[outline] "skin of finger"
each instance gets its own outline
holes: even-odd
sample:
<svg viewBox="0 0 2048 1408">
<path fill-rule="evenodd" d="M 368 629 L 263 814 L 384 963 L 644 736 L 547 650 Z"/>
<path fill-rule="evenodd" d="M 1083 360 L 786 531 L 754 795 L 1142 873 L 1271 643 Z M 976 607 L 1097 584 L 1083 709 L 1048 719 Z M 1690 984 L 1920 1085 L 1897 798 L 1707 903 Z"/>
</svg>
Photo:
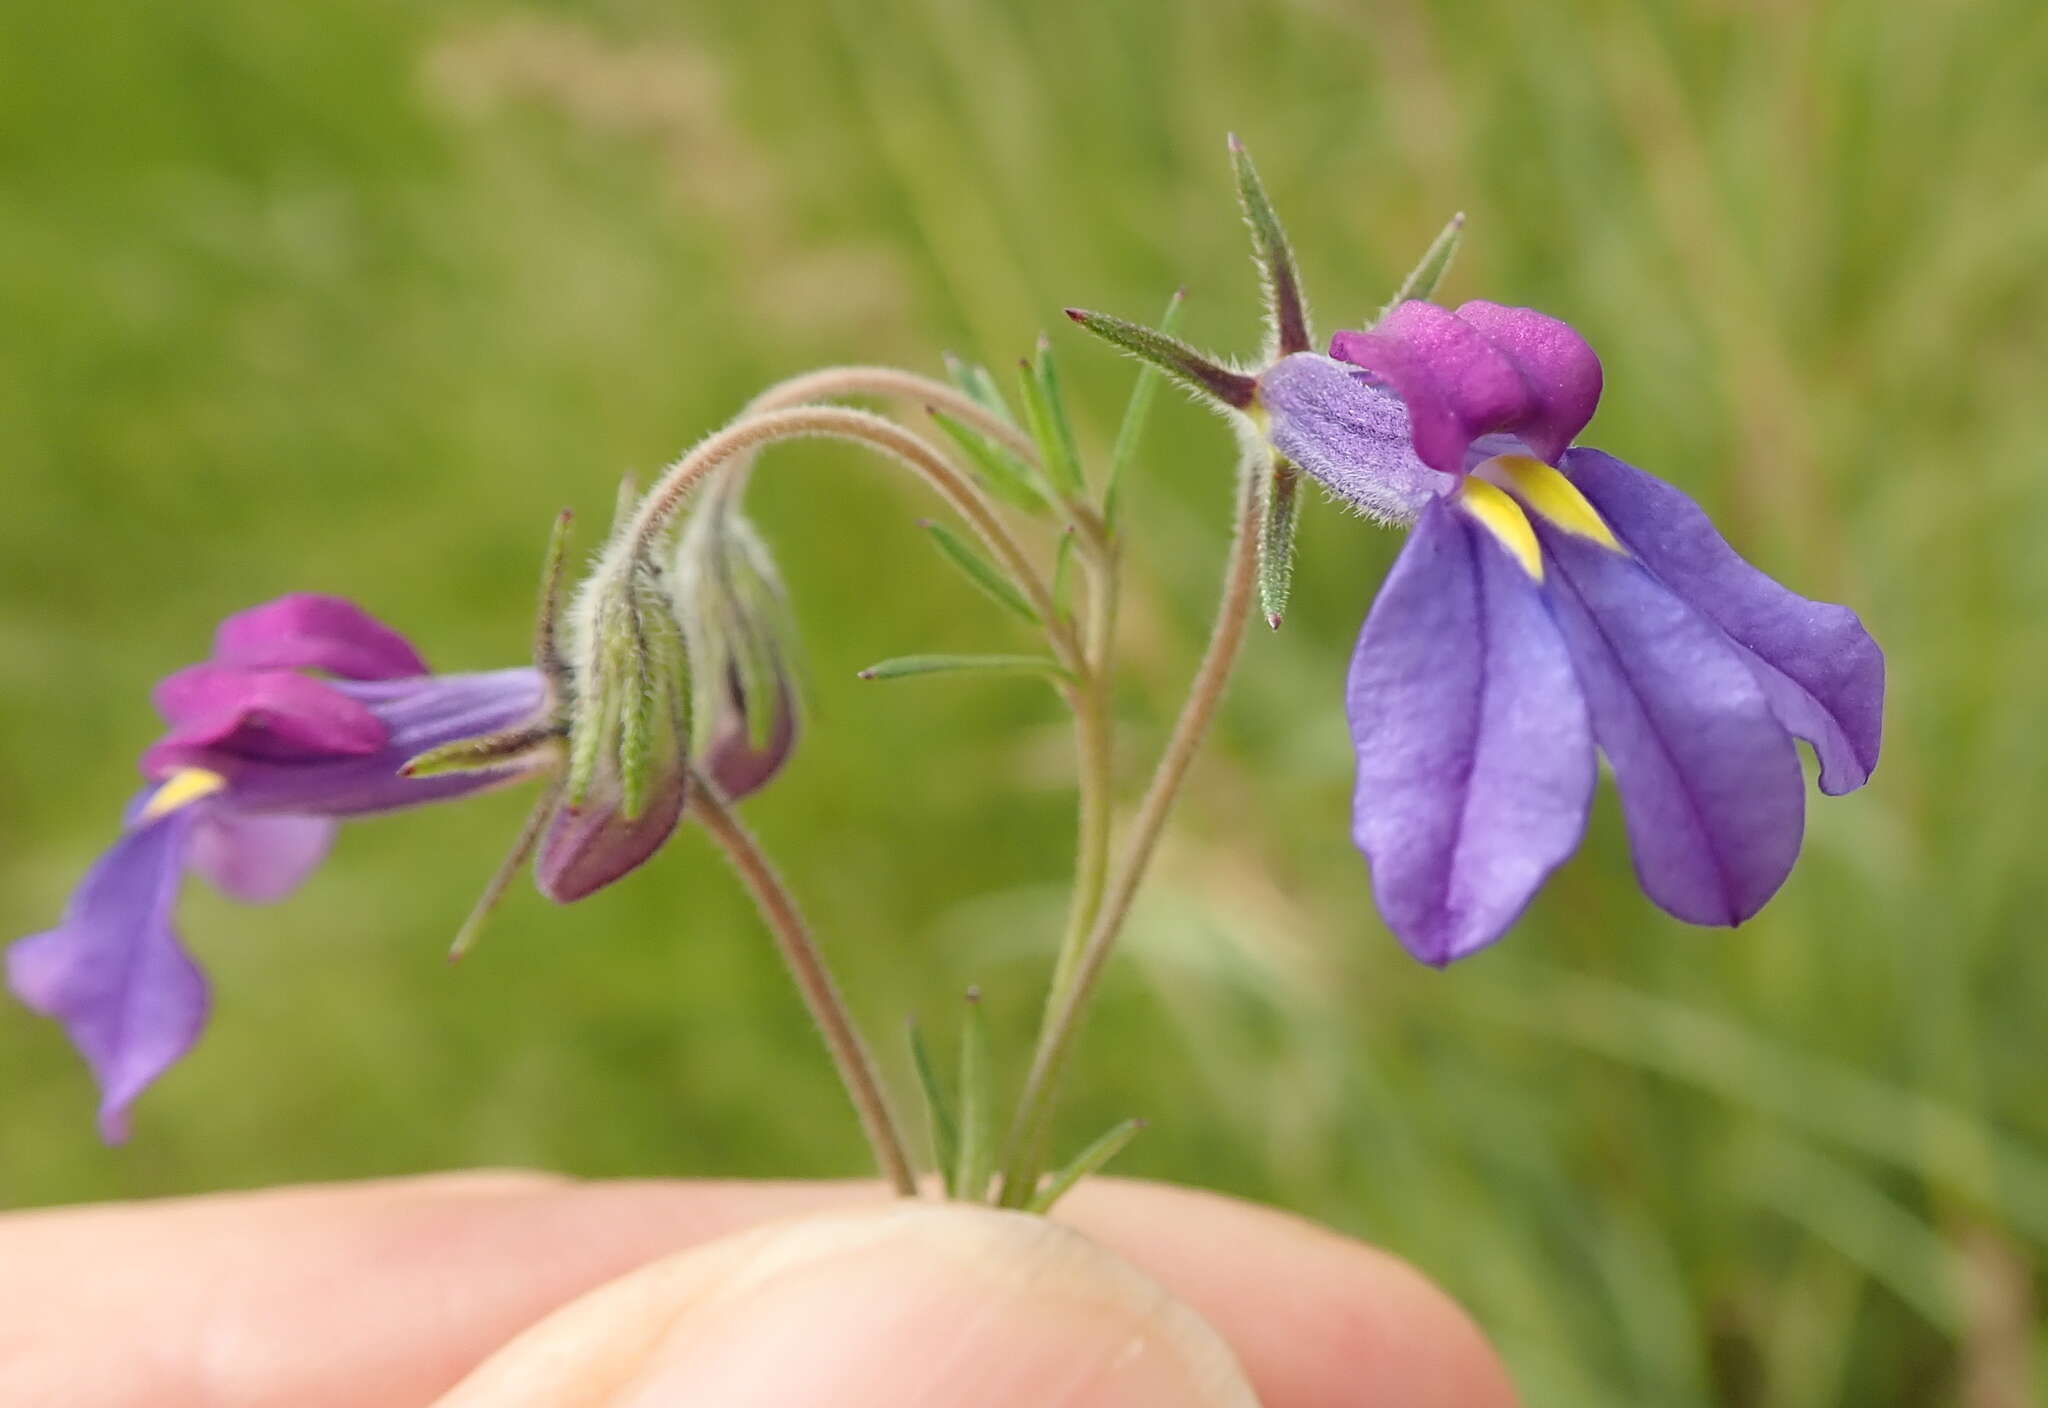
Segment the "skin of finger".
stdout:
<svg viewBox="0 0 2048 1408">
<path fill-rule="evenodd" d="M 844 1408 L 1106 1408 L 1169 1403 L 1181 1408 L 1259 1408 L 1222 1336 L 1160 1285 L 1090 1238 L 1045 1219 L 984 1208 L 901 1201 L 781 1220 L 649 1265 L 578 1300 L 520 1336 L 438 1406 L 446 1408 L 787 1408 L 815 1404 Z"/>
<path fill-rule="evenodd" d="M 469 1175 L 47 1211 L 0 1218 L 0 1402 L 62 1402 L 79 1408 L 290 1403 L 316 1408 L 428 1403 L 512 1336 L 570 1300 L 657 1258 L 778 1217 L 884 1199 L 874 1185 L 847 1183 L 572 1183 L 539 1175 Z M 1214 1195 L 1119 1180 L 1092 1180 L 1062 1204 L 1061 1217 L 1158 1278 L 1226 1334 L 1268 1408 L 1399 1403 L 1424 1408 L 1504 1408 L 1515 1401 L 1497 1362 L 1463 1312 L 1403 1262 L 1299 1220 Z"/>
</svg>

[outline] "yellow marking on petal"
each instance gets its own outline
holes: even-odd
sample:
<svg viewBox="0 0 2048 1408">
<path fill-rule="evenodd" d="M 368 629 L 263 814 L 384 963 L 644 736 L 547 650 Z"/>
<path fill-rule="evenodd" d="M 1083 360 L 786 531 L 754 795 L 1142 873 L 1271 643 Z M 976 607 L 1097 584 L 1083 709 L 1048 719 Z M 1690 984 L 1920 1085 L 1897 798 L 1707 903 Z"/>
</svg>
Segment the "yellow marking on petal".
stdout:
<svg viewBox="0 0 2048 1408">
<path fill-rule="evenodd" d="M 1495 457 L 1479 468 L 1495 470 L 1524 502 L 1558 528 L 1595 542 L 1618 553 L 1625 550 L 1594 507 L 1568 478 L 1551 466 L 1528 456 L 1505 455 Z"/>
<path fill-rule="evenodd" d="M 202 768 L 183 768 L 171 775 L 150 798 L 138 816 L 138 821 L 146 822 L 155 820 L 170 812 L 226 788 L 227 780 L 219 774 Z"/>
<path fill-rule="evenodd" d="M 1519 505 L 1504 491 L 1494 484 L 1467 476 L 1458 494 L 1458 502 L 1476 522 L 1488 530 L 1519 563 L 1532 579 L 1541 581 L 1544 574 L 1539 544 L 1533 528 Z"/>
</svg>

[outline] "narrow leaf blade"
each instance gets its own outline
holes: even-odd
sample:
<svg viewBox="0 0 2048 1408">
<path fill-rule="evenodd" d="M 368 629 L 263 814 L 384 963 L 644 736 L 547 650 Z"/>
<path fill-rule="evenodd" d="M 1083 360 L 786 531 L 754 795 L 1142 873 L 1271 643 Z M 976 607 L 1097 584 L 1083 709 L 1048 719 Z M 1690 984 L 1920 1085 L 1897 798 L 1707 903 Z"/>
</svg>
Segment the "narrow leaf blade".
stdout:
<svg viewBox="0 0 2048 1408">
<path fill-rule="evenodd" d="M 1048 483 L 1062 497 L 1077 497 L 1083 492 L 1084 483 L 1048 340 L 1041 338 L 1035 360 L 1022 364 L 1020 380 L 1028 427 L 1038 446 L 1041 465 Z"/>
<path fill-rule="evenodd" d="M 1267 481 L 1258 548 L 1258 580 L 1262 611 L 1270 627 L 1277 630 L 1282 623 L 1291 589 L 1296 535 L 1300 511 L 1299 470 L 1276 457 Z"/>
<path fill-rule="evenodd" d="M 919 524 L 931 536 L 940 552 L 959 569 L 974 585 L 991 599 L 1028 623 L 1037 624 L 1038 618 L 1017 587 L 992 564 L 946 525 L 926 519 Z"/>
<path fill-rule="evenodd" d="M 961 672 L 1004 673 L 1039 673 L 1058 678 L 1066 678 L 1066 672 L 1053 660 L 1041 656 L 988 654 L 926 654 L 897 657 L 882 661 L 858 672 L 859 678 L 873 680 L 902 678 L 920 675 Z"/>
<path fill-rule="evenodd" d="M 912 1022 L 907 1028 L 908 1042 L 913 1065 L 923 1098 L 935 1161 L 946 1195 L 949 1199 L 956 1196 L 955 1171 L 958 1159 L 959 1135 L 953 1113 L 919 1028 Z"/>
<path fill-rule="evenodd" d="M 1113 448 L 1104 490 L 1104 519 L 1113 526 L 1115 519 L 1118 487 L 1122 477 L 1135 457 L 1157 395 L 1161 374 L 1157 366 L 1145 365 L 1139 369 Z M 1178 323 L 1185 300 L 1185 290 L 1175 290 L 1160 321 L 1159 332 L 1170 336 Z"/>
<path fill-rule="evenodd" d="M 1135 357 L 1156 366 L 1193 391 L 1232 408 L 1242 410 L 1251 407 L 1256 395 L 1256 379 L 1222 366 L 1185 343 L 1165 333 L 1111 315 L 1070 307 L 1066 315 L 1082 328 Z"/>
<path fill-rule="evenodd" d="M 987 1030 L 978 990 L 969 989 L 962 1026 L 959 1085 L 961 1101 L 958 1174 L 954 1181 L 958 1196 L 969 1201 L 985 1201 L 992 1171 L 991 1114 L 994 1106 L 991 1096 Z"/>
<path fill-rule="evenodd" d="M 995 494 L 1011 505 L 1028 512 L 1044 514 L 1051 500 L 1036 472 L 1006 448 L 992 442 L 962 422 L 933 407 L 927 412 L 946 435 L 967 457 L 978 478 Z"/>
<path fill-rule="evenodd" d="M 1127 1146 L 1144 1127 L 1144 1120 L 1132 1118 L 1118 1124 L 1086 1148 L 1069 1164 L 1055 1174 L 1027 1205 L 1027 1211 L 1040 1214 L 1048 1213 L 1058 1201 L 1084 1178 L 1099 1171 Z"/>
<path fill-rule="evenodd" d="M 947 353 L 943 358 L 949 379 L 964 394 L 992 413 L 1013 424 L 1016 420 L 995 379 L 985 367 Z"/>
<path fill-rule="evenodd" d="M 1426 300 L 1432 296 L 1449 268 L 1461 243 L 1465 212 L 1458 212 L 1448 221 L 1375 321 L 1382 319 L 1403 301 Z"/>
<path fill-rule="evenodd" d="M 1245 148 L 1233 134 L 1229 139 L 1231 159 L 1243 213 L 1252 233 L 1256 260 L 1260 268 L 1267 298 L 1271 333 L 1280 357 L 1309 350 L 1312 345 L 1307 312 L 1298 274 L 1289 242 Z"/>
</svg>

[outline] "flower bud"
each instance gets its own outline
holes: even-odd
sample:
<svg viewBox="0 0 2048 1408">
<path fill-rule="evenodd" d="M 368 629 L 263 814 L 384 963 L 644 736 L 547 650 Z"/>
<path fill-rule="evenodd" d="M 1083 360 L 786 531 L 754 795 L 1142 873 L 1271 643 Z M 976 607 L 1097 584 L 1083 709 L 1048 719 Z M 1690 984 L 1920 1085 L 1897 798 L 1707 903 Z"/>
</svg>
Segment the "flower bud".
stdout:
<svg viewBox="0 0 2048 1408">
<path fill-rule="evenodd" d="M 687 787 L 691 702 L 689 652 L 656 569 L 617 542 L 585 587 L 570 618 L 571 697 L 567 702 L 568 757 L 561 802 L 539 844 L 535 874 L 542 892 L 559 902 L 578 900 L 640 865 L 669 837 L 680 819 Z"/>
<path fill-rule="evenodd" d="M 753 527 L 727 499 L 714 498 L 691 517 L 678 538 L 669 583 L 673 609 L 689 641 L 696 711 L 695 753 L 703 770 L 729 801 L 758 791 L 780 770 L 793 748 L 797 732 L 797 693 L 792 670 L 793 642 L 785 590 L 769 552 Z"/>
</svg>

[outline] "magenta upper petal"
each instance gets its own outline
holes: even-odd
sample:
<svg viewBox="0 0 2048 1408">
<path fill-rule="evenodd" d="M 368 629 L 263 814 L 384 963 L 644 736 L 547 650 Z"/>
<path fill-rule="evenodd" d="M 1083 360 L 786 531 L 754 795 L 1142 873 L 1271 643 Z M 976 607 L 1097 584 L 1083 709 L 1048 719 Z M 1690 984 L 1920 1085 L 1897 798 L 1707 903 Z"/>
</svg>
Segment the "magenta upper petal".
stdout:
<svg viewBox="0 0 2048 1408">
<path fill-rule="evenodd" d="M 296 889 L 327 855 L 339 825 L 333 818 L 307 815 L 245 815 L 217 807 L 209 808 L 190 841 L 188 863 L 225 894 L 244 903 L 260 904 L 278 901 Z"/>
<path fill-rule="evenodd" d="M 1566 645 L 1534 580 L 1453 501 L 1437 500 L 1425 510 L 1372 608 L 1353 659 L 1346 698 L 1358 763 L 1353 836 L 1370 861 L 1380 910 L 1405 947 L 1425 962 L 1442 965 L 1493 942 L 1515 921 L 1546 877 L 1579 844 L 1597 776 L 1589 721 Z"/>
<path fill-rule="evenodd" d="M 1804 784 L 1797 753 L 1739 647 L 1633 558 L 1536 519 L 1547 562 L 1546 591 L 1570 649 L 1599 745 L 1612 766 L 1641 884 L 1654 901 L 1678 918 L 1697 924 L 1732 925 L 1751 917 L 1780 887 L 1798 855 L 1803 828 Z"/>
<path fill-rule="evenodd" d="M 59 1021 L 87 1061 L 101 1089 L 100 1128 L 110 1143 L 126 1138 L 128 1106 L 151 1082 L 192 1047 L 204 1023 L 208 1004 L 207 982 L 184 950 L 172 923 L 187 847 L 202 808 L 188 806 L 126 832 L 90 870 L 73 895 L 60 927 L 16 942 L 6 953 L 8 985 L 26 1005 Z"/>
<path fill-rule="evenodd" d="M 1532 391 L 1513 361 L 1476 328 L 1438 305 L 1412 300 L 1398 305 L 1370 332 L 1338 332 L 1331 342 L 1331 356 L 1361 368 L 1396 394 L 1408 410 L 1415 453 L 1428 467 L 1453 475 L 1464 472 L 1466 450 L 1475 438 L 1490 431 L 1511 430 L 1532 414 Z"/>
<path fill-rule="evenodd" d="M 1774 712 L 1789 731 L 1812 744 L 1821 764 L 1820 789 L 1832 795 L 1852 791 L 1865 783 L 1878 762 L 1882 738 L 1885 663 L 1882 651 L 1851 608 L 1798 597 L 1743 559 L 1727 544 L 1698 505 L 1679 490 L 1601 451 L 1581 449 L 1570 452 L 1564 469 L 1624 542 L 1663 582 L 1710 619 L 1749 654 Z"/>
<path fill-rule="evenodd" d="M 313 669 L 356 680 L 385 680 L 427 674 L 428 665 L 404 637 L 345 598 L 315 593 L 293 593 L 226 618 L 216 632 L 212 661 L 248 670 Z"/>
<path fill-rule="evenodd" d="M 1468 302 L 1453 312 L 1427 302 L 1400 303 L 1369 332 L 1341 332 L 1332 337 L 1331 356 L 1358 367 L 1401 399 L 1412 423 L 1414 450 L 1423 462 L 1444 474 L 1463 474 L 1472 442 L 1491 433 L 1513 436 L 1540 459 L 1555 463 L 1596 410 L 1602 387 L 1602 369 L 1590 346 L 1567 323 L 1532 310 L 1479 301 Z"/>
<path fill-rule="evenodd" d="M 1542 460 L 1555 464 L 1592 417 L 1599 402 L 1603 381 L 1602 366 L 1589 344 L 1567 322 L 1533 310 L 1476 300 L 1460 305 L 1455 316 L 1481 334 L 1515 364 L 1531 394 L 1524 412 L 1514 425 L 1496 428 L 1512 432 Z"/>
<path fill-rule="evenodd" d="M 145 774 L 158 777 L 196 750 L 211 749 L 252 758 L 291 760 L 372 754 L 387 743 L 388 731 L 369 708 L 326 682 L 288 670 L 250 670 L 204 663 L 175 673 L 158 684 L 152 699 L 172 728 L 143 755 Z"/>
</svg>

